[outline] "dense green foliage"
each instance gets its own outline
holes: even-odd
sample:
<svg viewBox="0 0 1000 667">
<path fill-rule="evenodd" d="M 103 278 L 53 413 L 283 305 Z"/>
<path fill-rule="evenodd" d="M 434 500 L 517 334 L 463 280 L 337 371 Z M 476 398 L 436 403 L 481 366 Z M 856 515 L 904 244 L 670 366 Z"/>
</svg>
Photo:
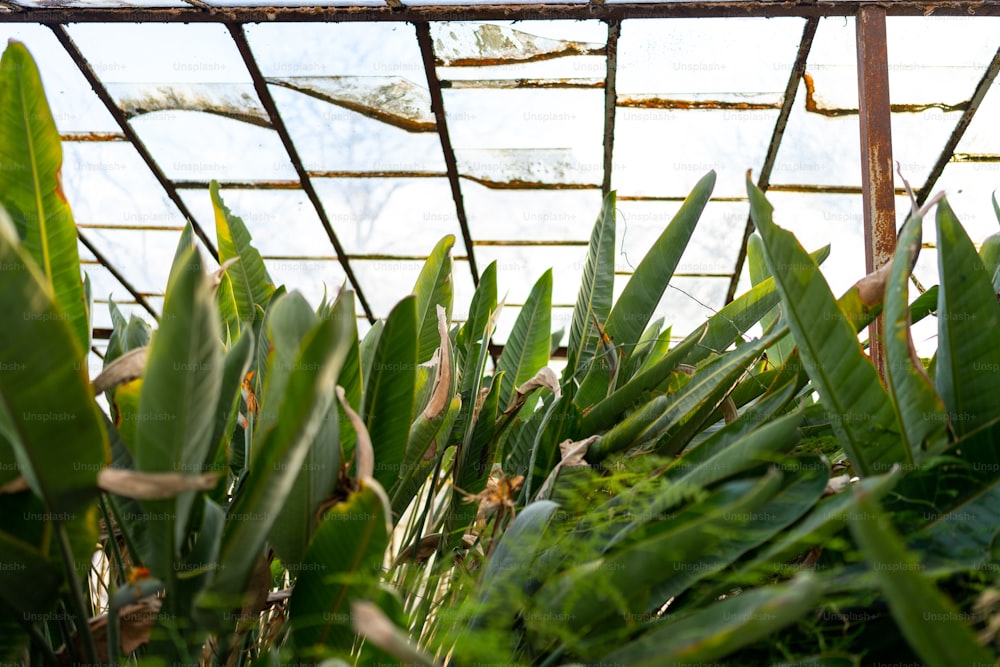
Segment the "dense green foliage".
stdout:
<svg viewBox="0 0 1000 667">
<path fill-rule="evenodd" d="M 72 217 L 59 188 L 59 140 L 33 63 L 23 45 L 11 44 L 0 62 L 0 176 L 0 202 L 0 302 L 9 319 L 0 336 L 0 660 L 44 664 L 143 662 L 154 664 L 608 664 L 859 665 L 888 660 L 946 667 L 995 664 L 999 626 L 1000 362 L 995 251 L 980 256 L 943 199 L 937 207 L 939 274 L 936 308 L 911 307 L 907 287 L 926 210 L 912 212 L 891 265 L 836 299 L 819 270 L 826 248 L 811 255 L 773 221 L 763 193 L 747 182 L 751 213 L 759 234 L 749 246 L 753 287 L 673 346 L 669 334 L 686 323 L 650 321 L 714 188 L 715 174 L 704 176 L 614 300 L 615 197 L 607 196 L 593 228 L 561 378 L 550 369 L 552 272 L 540 276 L 497 359 L 488 350 L 500 309 L 495 266 L 486 267 L 463 322 L 453 321 L 452 236 L 434 247 L 412 290 L 362 338 L 349 289 L 314 307 L 298 293 L 273 284 L 243 222 L 211 188 L 222 269 L 210 274 L 188 228 L 180 238 L 159 324 L 154 328 L 111 307 L 114 328 L 100 377 L 87 378 L 82 302 Z M 939 350 L 927 373 L 912 349 L 909 320 L 937 311 Z M 885 317 L 887 365 L 884 382 L 858 342 L 858 333 L 881 312 Z M 111 411 L 104 415 L 94 396 L 102 393 Z"/>
</svg>

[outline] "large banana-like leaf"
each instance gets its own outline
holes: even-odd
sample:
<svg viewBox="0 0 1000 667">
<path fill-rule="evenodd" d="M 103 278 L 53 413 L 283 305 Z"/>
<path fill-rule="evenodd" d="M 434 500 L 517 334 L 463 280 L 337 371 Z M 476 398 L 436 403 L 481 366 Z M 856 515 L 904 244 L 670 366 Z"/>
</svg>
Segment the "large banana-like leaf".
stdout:
<svg viewBox="0 0 1000 667">
<path fill-rule="evenodd" d="M 391 527 L 388 501 L 380 485 L 372 479 L 361 479 L 359 490 L 328 510 L 306 555 L 289 604 L 291 624 L 299 656 L 315 661 L 329 650 L 347 656 L 358 638 L 351 625 L 351 601 L 371 598 L 376 588 Z"/>
<path fill-rule="evenodd" d="M 72 213 L 62 188 L 60 173 L 63 159 L 60 138 L 44 93 L 39 73 L 33 59 L 24 45 L 12 39 L 0 60 L 0 161 L 0 203 L 11 216 L 26 250 L 34 260 L 50 286 L 52 297 L 61 318 L 72 333 L 80 354 L 89 350 L 88 320 L 84 289 L 81 279 L 77 235 Z"/>
<path fill-rule="evenodd" d="M 336 378 L 347 352 L 348 324 L 344 317 L 321 320 L 303 339 L 288 379 L 276 426 L 268 431 L 250 472 L 229 509 L 220 552 L 218 573 L 200 600 L 204 623 L 224 628 L 232 624 L 228 610 L 243 604 L 243 593 L 255 562 L 260 557 L 269 530 L 296 480 L 299 470 L 331 404 Z"/>
<path fill-rule="evenodd" d="M 563 384 L 580 375 L 586 375 L 600 347 L 601 337 L 596 325 L 605 323 L 610 313 L 613 299 L 616 198 L 612 191 L 604 199 L 601 211 L 592 230 L 579 293 L 574 307 L 567 350 L 567 362 L 563 374 Z"/>
<path fill-rule="evenodd" d="M 487 331 L 487 326 L 497 307 L 497 286 L 496 261 L 490 263 L 482 273 L 479 284 L 470 303 L 468 318 L 456 336 L 456 365 L 459 375 L 459 388 L 462 394 L 468 395 L 475 381 L 475 375 L 481 347 L 486 344 L 493 331 Z"/>
<path fill-rule="evenodd" d="M 257 316 L 255 306 L 265 307 L 274 289 L 273 282 L 268 273 L 259 252 L 252 244 L 250 234 L 241 218 L 232 213 L 224 203 L 220 195 L 218 182 L 214 181 L 210 184 L 210 193 L 215 214 L 216 229 L 219 257 L 220 262 L 224 263 L 232 259 L 237 259 L 225 270 L 231 280 L 232 291 L 235 297 L 239 318 L 243 322 L 253 322 Z"/>
<path fill-rule="evenodd" d="M 771 219 L 772 208 L 762 192 L 748 179 L 747 184 L 753 220 L 763 239 L 768 264 L 782 298 L 786 321 L 796 341 L 802 362 L 831 417 L 834 429 L 855 469 L 863 476 L 889 470 L 894 464 L 913 461 L 909 450 L 901 441 L 893 408 L 876 370 L 862 351 L 857 339 L 855 325 L 846 318 L 814 260 L 803 250 L 792 234 L 778 227 Z"/>
<path fill-rule="evenodd" d="M 964 435 L 1000 416 L 1000 405 L 995 399 L 1000 383 L 1000 347 L 996 343 L 994 333 L 1000 324 L 1000 305 L 992 285 L 992 277 L 984 266 L 971 241 L 946 201 L 942 198 L 937 211 L 938 262 L 940 277 L 938 300 L 938 344 L 935 380 L 956 434 Z"/>
<path fill-rule="evenodd" d="M 416 376 L 417 332 L 416 297 L 410 296 L 399 302 L 390 313 L 375 349 L 370 372 L 366 378 L 361 413 L 373 444 L 375 457 L 375 477 L 384 488 L 390 488 L 400 475 L 400 468 L 408 442 L 410 426 L 413 420 L 413 410 Z"/>
<path fill-rule="evenodd" d="M 304 556 L 317 522 L 314 515 L 319 506 L 335 487 L 339 472 L 340 454 L 338 428 L 339 415 L 335 406 L 332 402 L 297 472 L 297 477 L 269 533 L 269 541 L 286 566 L 299 564 Z M 258 437 L 274 425 L 273 421 L 265 421 L 265 405 L 269 414 L 279 419 L 279 408 L 273 407 L 283 399 L 299 346 L 319 319 L 299 292 L 291 292 L 275 303 L 269 321 L 269 331 L 274 350 L 267 376 Z M 329 317 L 349 317 L 349 324 L 354 325 L 354 313 L 346 314 L 342 308 Z"/>
<path fill-rule="evenodd" d="M 544 500 L 529 504 L 507 528 L 486 565 L 475 606 L 475 613 L 469 621 L 469 628 L 505 626 L 513 622 L 516 614 L 531 586 L 538 580 L 537 573 L 532 568 L 548 524 L 559 505 L 551 501 Z"/>
<path fill-rule="evenodd" d="M 50 286 L 20 242 L 8 217 L 0 211 L 0 267 L 0 310 L 10 315 L 0 331 L 0 398 L 9 421 L 4 430 L 16 455 L 20 470 L 36 495 L 43 499 L 47 511 L 59 514 L 75 515 L 97 497 L 97 473 L 109 460 L 108 444 L 97 405 L 93 399 L 83 353 L 62 311 L 55 302 Z"/>
<path fill-rule="evenodd" d="M 710 197 L 716 181 L 716 173 L 712 171 L 700 179 L 675 216 L 637 266 L 611 311 L 604 326 L 605 334 L 627 355 L 632 354 L 636 344 L 660 301 Z M 611 377 L 607 364 L 593 363 L 575 397 L 576 405 L 585 406 L 595 403 L 606 395 Z"/>
<path fill-rule="evenodd" d="M 588 450 L 587 461 L 597 462 L 615 452 L 656 439 L 678 424 L 713 397 L 717 404 L 735 384 L 753 362 L 774 339 L 768 338 L 755 341 L 724 355 L 717 363 L 703 369 L 694 376 L 677 395 L 661 402 L 651 403 L 650 407 L 634 414 L 611 430 Z M 657 410 L 657 403 L 664 409 Z"/>
<path fill-rule="evenodd" d="M 451 320 L 454 286 L 452 279 L 452 270 L 453 262 L 450 253 L 456 238 L 452 235 L 447 235 L 439 241 L 427 259 L 417 279 L 413 292 L 416 298 L 416 323 L 418 334 L 417 363 L 423 363 L 429 360 L 439 345 L 437 309 L 438 304 L 445 309 L 447 322 Z"/>
<path fill-rule="evenodd" d="M 922 215 L 912 215 L 900 231 L 886 294 L 884 310 L 886 367 L 886 380 L 901 427 L 901 432 L 914 457 L 918 458 L 925 449 L 935 450 L 944 445 L 947 437 L 947 415 L 944 403 L 926 374 L 913 346 L 909 325 L 908 282 L 911 270 L 918 256 L 922 239 Z"/>
<path fill-rule="evenodd" d="M 497 371 L 504 373 L 500 389 L 501 408 L 506 408 L 513 399 L 516 388 L 533 377 L 548 362 L 550 349 L 552 273 L 551 268 L 536 282 L 519 313 L 497 365 Z"/>
<path fill-rule="evenodd" d="M 766 263 L 762 241 L 759 235 L 753 233 L 748 240 L 747 249 L 747 263 L 752 285 L 756 286 L 768 279 L 771 275 Z M 781 366 L 790 356 L 795 345 L 794 339 L 790 336 L 784 336 L 767 350 L 767 357 L 770 364 L 774 366 Z M 778 326 L 781 319 L 782 312 L 780 304 L 761 319 L 761 325 L 764 331 L 769 331 L 773 327 Z"/>
<path fill-rule="evenodd" d="M 348 351 L 337 380 L 339 386 L 343 387 L 345 394 L 345 399 L 354 411 L 360 411 L 362 396 L 362 369 L 356 320 L 350 330 L 347 343 Z M 339 409 L 339 438 L 344 457 L 350 460 L 356 439 L 356 434 L 345 411 Z M 342 289 L 332 307 L 331 312 L 338 312 L 349 313 L 352 318 L 356 316 L 356 310 L 353 290 Z"/>
<path fill-rule="evenodd" d="M 787 584 L 767 587 L 743 593 L 676 619 L 669 618 L 657 624 L 638 639 L 602 657 L 599 664 L 643 666 L 724 664 L 717 662 L 741 647 L 751 644 L 797 621 L 819 601 L 823 589 L 811 573 L 804 573 Z"/>
<path fill-rule="evenodd" d="M 140 472 L 201 473 L 212 444 L 211 440 L 215 425 L 215 411 L 211 408 L 217 405 L 221 388 L 223 354 L 218 334 L 219 327 L 210 278 L 205 272 L 197 249 L 193 247 L 183 254 L 172 272 L 174 280 L 168 285 L 160 327 L 152 339 L 143 381 L 135 432 L 135 464 Z M 175 575 L 173 564 L 183 544 L 194 493 L 185 493 L 173 499 L 142 501 L 143 509 L 149 516 L 149 530 L 155 546 L 149 568 L 161 580 L 170 581 Z"/>
<path fill-rule="evenodd" d="M 862 511 L 860 517 L 849 523 L 851 533 L 862 549 L 888 602 L 892 614 L 907 641 L 930 667 L 951 667 L 957 665 L 988 665 L 995 662 L 991 652 L 977 643 L 974 633 L 951 601 L 936 589 L 933 582 L 920 572 L 921 566 L 916 557 L 907 552 L 900 538 L 874 500 L 866 498 L 860 490 L 859 505 Z"/>
<path fill-rule="evenodd" d="M 998 506 L 995 501 L 1000 493 L 1000 449 L 995 445 L 1000 439 L 1000 419 L 965 436 L 938 457 L 927 462 L 925 466 L 905 476 L 886 505 L 899 529 L 905 534 L 912 533 L 911 544 L 940 560 L 974 568 L 990 567 L 993 559 L 998 521 Z"/>
</svg>

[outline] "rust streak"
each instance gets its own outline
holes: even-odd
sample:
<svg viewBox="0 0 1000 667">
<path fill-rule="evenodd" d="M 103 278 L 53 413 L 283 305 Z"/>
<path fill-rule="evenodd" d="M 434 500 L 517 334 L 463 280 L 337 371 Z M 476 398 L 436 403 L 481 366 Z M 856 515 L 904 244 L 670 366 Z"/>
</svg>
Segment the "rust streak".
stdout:
<svg viewBox="0 0 1000 667">
<path fill-rule="evenodd" d="M 824 105 L 818 101 L 815 95 L 815 81 L 810 73 L 803 73 L 803 79 L 806 89 L 806 111 L 829 117 L 837 117 L 859 115 L 859 108 L 839 107 L 832 107 Z M 969 99 L 955 104 L 940 102 L 918 104 L 914 103 L 906 104 L 899 103 L 890 105 L 890 113 L 919 113 L 933 109 L 937 109 L 943 112 L 960 112 L 966 110 L 970 103 Z"/>
<path fill-rule="evenodd" d="M 498 181 L 482 177 L 462 174 L 461 177 L 472 181 L 493 189 L 501 189 L 522 190 L 526 189 L 539 190 L 592 190 L 600 189 L 601 185 L 586 183 L 547 183 L 539 181 L 530 181 L 519 179 L 513 179 L 505 181 Z"/>
<path fill-rule="evenodd" d="M 462 89 L 587 89 L 602 88 L 605 80 L 597 78 L 532 79 L 524 78 L 516 78 L 514 79 L 449 79 L 440 81 L 442 88 L 455 90 Z"/>
<path fill-rule="evenodd" d="M 572 56 L 605 56 L 605 48 L 587 48 L 580 44 L 569 43 L 562 49 L 555 51 L 531 54 L 525 57 L 497 58 L 459 58 L 446 60 L 436 57 L 435 62 L 438 66 L 457 67 L 482 67 L 525 64 Z"/>
<path fill-rule="evenodd" d="M 117 132 L 67 132 L 59 134 L 62 142 L 122 142 L 127 141 L 126 137 L 123 133 Z"/>
<path fill-rule="evenodd" d="M 781 103 L 738 102 L 719 100 L 688 100 L 653 97 L 636 98 L 625 96 L 618 96 L 617 107 L 630 108 L 659 109 L 699 110 L 762 110 L 781 109 Z"/>
</svg>

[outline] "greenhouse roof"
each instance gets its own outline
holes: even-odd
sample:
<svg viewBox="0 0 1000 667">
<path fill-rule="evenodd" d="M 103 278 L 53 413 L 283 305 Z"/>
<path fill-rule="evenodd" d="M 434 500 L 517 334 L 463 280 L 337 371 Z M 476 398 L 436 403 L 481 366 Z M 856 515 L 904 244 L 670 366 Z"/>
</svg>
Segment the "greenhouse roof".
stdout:
<svg viewBox="0 0 1000 667">
<path fill-rule="evenodd" d="M 0 0 L 0 35 L 23 41 L 36 58 L 64 145 L 63 183 L 78 223 L 81 254 L 99 305 L 113 298 L 125 311 L 156 318 L 179 233 L 189 219 L 207 255 L 217 258 L 209 182 L 219 180 L 226 204 L 246 222 L 274 280 L 302 291 L 313 302 L 345 283 L 357 290 L 361 324 L 383 316 L 411 288 L 425 256 L 443 235 L 455 235 L 456 319 L 461 319 L 483 268 L 496 260 L 501 291 L 509 290 L 496 341 L 502 342 L 536 278 L 554 268 L 553 319 L 555 329 L 568 324 L 591 229 L 604 192 L 618 192 L 618 290 L 699 178 L 714 169 L 719 183 L 659 310 L 681 336 L 750 285 L 744 263 L 749 227 L 745 182 L 748 168 L 776 207 L 776 221 L 793 231 L 808 249 L 833 244 L 824 272 L 838 293 L 865 273 L 865 218 L 901 221 L 911 207 L 902 182 L 873 161 L 891 134 L 891 155 L 921 200 L 941 188 L 975 241 L 997 230 L 989 196 L 1000 182 L 1000 95 L 992 86 L 1000 67 L 1000 2 L 897 1 L 876 5 L 847 1 L 572 2 L 536 4 L 370 0 L 264 3 L 241 0 Z M 856 38 L 856 15 L 865 10 L 885 19 L 885 41 Z M 931 228 L 915 276 L 933 281 L 935 261 Z M 95 307 L 97 339 L 111 326 L 106 306 Z M 890 123 L 877 124 L 880 103 Z"/>
</svg>

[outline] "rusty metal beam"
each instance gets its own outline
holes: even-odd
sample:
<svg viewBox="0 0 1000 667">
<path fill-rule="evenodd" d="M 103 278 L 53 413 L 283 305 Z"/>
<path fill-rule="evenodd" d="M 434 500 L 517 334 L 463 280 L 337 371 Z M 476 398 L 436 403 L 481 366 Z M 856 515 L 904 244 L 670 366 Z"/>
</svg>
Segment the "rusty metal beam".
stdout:
<svg viewBox="0 0 1000 667">
<path fill-rule="evenodd" d="M 758 187 L 766 192 L 770 185 L 770 177 L 793 106 L 800 82 L 804 74 L 808 58 L 818 25 L 820 19 L 812 18 L 806 21 L 795 59 L 787 83 L 781 107 L 769 144 L 757 183 Z M 746 259 L 748 241 L 753 231 L 753 221 L 748 216 L 733 273 L 727 291 L 725 303 L 731 302 L 734 298 L 744 263 Z"/>
<path fill-rule="evenodd" d="M 320 198 L 303 163 L 268 87 L 265 79 L 247 41 L 242 25 L 228 24 L 227 26 L 247 69 L 251 76 L 257 94 L 270 119 L 272 126 L 277 133 L 296 172 L 302 187 L 313 207 L 333 247 L 348 280 L 355 289 L 358 301 L 366 317 L 374 324 L 375 318 L 348 259 L 347 254 L 334 230 Z"/>
<path fill-rule="evenodd" d="M 866 271 L 870 273 L 890 261 L 896 244 L 894 185 L 891 134 L 891 120 L 885 7 L 865 4 L 858 12 L 856 19 L 856 36 L 859 100 Z M 880 315 L 869 328 L 869 350 L 872 361 L 882 375 L 884 371 L 883 321 Z"/>
<path fill-rule="evenodd" d="M 617 104 L 617 50 L 621 29 L 621 21 L 610 21 L 608 25 L 608 33 L 606 53 L 605 103 L 604 116 L 603 165 L 602 196 L 606 196 L 610 192 L 612 179 L 614 138 Z"/>
<path fill-rule="evenodd" d="M 985 96 L 990 89 L 1000 70 L 1000 49 L 999 47 L 977 86 L 969 102 L 926 180 L 915 194 L 919 206 L 925 203 L 948 163 L 952 158 L 959 143 L 971 123 Z"/>
<path fill-rule="evenodd" d="M 349 6 L 345 7 L 313 6 L 220 7 L 205 9 L 191 7 L 112 7 L 34 8 L 22 7 L 20 11 L 0 11 L 0 21 L 23 23 L 126 23 L 147 22 L 170 23 L 258 23 L 285 22 L 405 22 L 517 20 L 593 20 L 616 21 L 637 18 L 828 17 L 854 16 L 863 3 L 845 0 L 824 0 L 816 2 L 797 0 L 768 0 L 689 1 L 681 0 L 676 2 L 544 4 L 428 5 L 395 7 Z M 1000 0 L 893 0 L 882 5 L 888 16 L 1000 16 Z"/>
<path fill-rule="evenodd" d="M 194 232 L 203 243 L 215 261 L 219 259 L 215 245 L 190 211 L 172 182 L 165 174 L 158 163 L 128 121 L 123 113 L 70 36 L 63 24 L 49 26 L 63 47 L 117 123 L 126 138 L 130 142 L 183 217 L 191 223 Z"/>
<path fill-rule="evenodd" d="M 474 285 L 478 286 L 480 274 L 475 259 L 474 246 L 468 223 L 468 219 L 462 193 L 456 155 L 451 142 L 443 100 L 441 83 L 436 71 L 436 60 L 428 23 L 415 23 L 415 28 L 431 99 L 431 107 L 436 119 L 437 128 L 452 194 Z"/>
<path fill-rule="evenodd" d="M 135 298 L 136 302 L 144 308 L 154 319 L 158 321 L 159 315 L 140 291 L 136 288 L 118 271 L 86 236 L 78 229 L 77 234 L 80 241 L 86 248 L 109 273 Z"/>
</svg>

